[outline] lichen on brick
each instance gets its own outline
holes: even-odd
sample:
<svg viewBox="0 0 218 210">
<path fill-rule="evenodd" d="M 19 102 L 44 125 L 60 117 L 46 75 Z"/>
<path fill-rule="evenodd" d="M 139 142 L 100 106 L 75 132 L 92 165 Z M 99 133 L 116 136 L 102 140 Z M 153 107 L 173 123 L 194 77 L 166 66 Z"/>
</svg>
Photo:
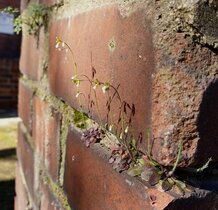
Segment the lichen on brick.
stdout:
<svg viewBox="0 0 218 210">
<path fill-rule="evenodd" d="M 196 0 L 196 1 L 185 1 L 158 1 L 156 4 L 156 12 L 153 26 L 156 61 L 156 73 L 153 74 L 152 124 L 154 137 L 154 145 L 157 145 L 155 156 L 164 164 L 172 164 L 175 160 L 175 153 L 179 141 L 183 140 L 183 157 L 179 166 L 188 166 L 192 164 L 197 164 L 208 159 L 211 155 L 217 161 L 217 156 L 209 147 L 205 147 L 205 151 L 203 157 L 200 151 L 200 145 L 206 144 L 206 139 L 200 136 L 198 123 L 201 110 L 201 104 L 205 101 L 204 97 L 210 84 L 217 78 L 217 56 L 213 47 L 215 46 L 208 47 L 210 43 L 203 43 L 195 38 L 203 28 L 195 26 L 197 14 L 205 7 L 207 12 L 208 7 L 213 10 L 215 1 L 210 1 L 212 4 L 206 4 L 207 1 Z M 202 23 L 206 20 L 204 16 L 198 16 L 198 22 L 202 21 Z M 197 25 L 205 27 L 205 35 L 210 35 L 206 31 L 207 24 L 201 25 Z M 211 140 L 211 144 L 215 144 L 215 140 Z M 210 21 L 217 20 L 214 16 Z M 158 150 L 163 150 L 162 155 Z"/>
</svg>

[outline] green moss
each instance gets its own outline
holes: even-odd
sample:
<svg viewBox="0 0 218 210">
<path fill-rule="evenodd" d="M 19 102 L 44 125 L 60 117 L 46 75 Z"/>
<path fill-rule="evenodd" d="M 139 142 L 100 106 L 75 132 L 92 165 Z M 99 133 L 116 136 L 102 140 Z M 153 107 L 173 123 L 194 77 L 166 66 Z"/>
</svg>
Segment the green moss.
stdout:
<svg viewBox="0 0 218 210">
<path fill-rule="evenodd" d="M 65 162 L 66 148 L 66 142 L 68 131 L 68 127 L 69 123 L 66 119 L 65 117 L 62 121 L 61 131 L 60 142 L 61 149 L 60 152 L 61 156 L 60 154 L 60 160 L 59 177 L 59 181 L 61 185 L 63 185 L 64 177 Z"/>
<path fill-rule="evenodd" d="M 50 189 L 58 199 L 64 208 L 66 210 L 72 210 L 68 202 L 68 200 L 64 192 L 63 188 L 62 188 L 52 181 L 51 178 L 50 178 L 46 175 L 44 175 L 43 180 L 44 178 L 44 182 L 48 185 Z"/>
<path fill-rule="evenodd" d="M 83 113 L 84 112 L 80 112 L 76 110 L 75 109 L 74 114 L 73 121 L 76 126 L 77 127 L 83 129 L 87 128 L 87 122 L 85 122 L 89 119 L 88 118 L 87 114 Z"/>
<path fill-rule="evenodd" d="M 68 133 L 69 126 L 74 125 L 76 129 L 81 132 L 89 126 L 90 126 L 90 120 L 86 114 L 78 111 L 74 109 L 68 104 L 67 103 L 62 101 L 58 98 L 53 95 L 51 95 L 47 85 L 48 84 L 48 80 L 46 75 L 44 75 L 42 79 L 39 82 L 37 81 L 28 80 L 27 78 L 23 77 L 21 79 L 22 82 L 31 89 L 35 94 L 37 96 L 42 100 L 46 101 L 49 105 L 50 108 L 46 114 L 46 120 L 48 120 L 51 116 L 52 118 L 52 110 L 61 114 L 61 118 L 60 139 L 60 154 L 59 161 L 60 159 L 59 172 L 59 181 L 60 185 L 63 185 L 64 177 L 65 162 L 66 148 L 66 141 Z"/>
<path fill-rule="evenodd" d="M 22 132 L 25 136 L 26 138 L 26 140 L 29 144 L 32 150 L 34 151 L 34 147 L 33 143 L 32 138 L 28 132 L 26 127 L 25 126 L 21 121 L 19 124 L 19 125 Z"/>
</svg>

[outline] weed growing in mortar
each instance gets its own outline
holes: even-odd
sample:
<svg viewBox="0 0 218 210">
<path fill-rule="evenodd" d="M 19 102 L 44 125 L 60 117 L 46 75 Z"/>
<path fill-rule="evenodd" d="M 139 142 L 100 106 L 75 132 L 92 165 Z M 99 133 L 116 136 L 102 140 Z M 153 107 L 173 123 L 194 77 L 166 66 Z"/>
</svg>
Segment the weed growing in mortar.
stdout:
<svg viewBox="0 0 218 210">
<path fill-rule="evenodd" d="M 88 116 L 84 113 L 80 112 L 76 110 L 75 109 L 74 114 L 73 121 L 76 126 L 81 129 L 85 129 L 87 126 L 87 122 L 86 122 L 88 118 Z"/>
<path fill-rule="evenodd" d="M 139 145 L 142 141 L 142 134 L 141 132 L 137 138 L 133 135 L 132 128 L 132 119 L 136 112 L 135 104 L 130 104 L 121 98 L 119 91 L 120 85 L 115 87 L 108 81 L 102 81 L 96 77 L 97 70 L 93 67 L 91 69 L 91 77 L 83 74 L 79 74 L 75 60 L 74 54 L 69 45 L 57 37 L 56 40 L 56 48 L 61 51 L 70 52 L 72 56 L 74 65 L 73 66 L 73 75 L 71 79 L 72 82 L 76 88 L 76 94 L 75 96 L 78 100 L 81 111 L 76 111 L 74 122 L 77 127 L 84 129 L 88 118 L 92 119 L 92 111 L 95 109 L 100 124 L 95 123 L 92 128 L 88 129 L 82 134 L 82 139 L 88 148 L 92 143 L 102 142 L 100 141 L 105 137 L 111 138 L 113 132 L 116 136 L 116 141 L 113 141 L 108 147 L 111 153 L 109 160 L 115 170 L 119 172 L 126 171 L 131 176 L 138 176 L 143 180 L 150 183 L 150 185 L 160 185 L 165 192 L 173 188 L 183 194 L 188 190 L 186 184 L 178 180 L 174 174 L 180 162 L 183 145 L 181 140 L 179 144 L 177 157 L 173 167 L 163 166 L 154 159 L 151 152 L 151 142 L 153 141 L 149 131 L 147 137 L 147 151 L 144 152 L 139 149 Z M 101 122 L 101 111 L 100 113 L 98 96 L 99 90 L 106 95 L 107 100 L 105 106 L 107 111 L 106 124 Z M 117 107 L 118 113 L 118 117 L 117 121 L 113 119 L 113 114 L 111 109 L 112 103 L 115 99 L 119 102 Z M 86 95 L 82 93 L 80 87 L 82 83 L 89 83 L 89 93 Z M 83 101 L 87 101 L 88 112 L 87 115 L 82 112 L 84 105 Z M 203 170 L 208 167 L 209 162 L 208 162 L 198 170 Z M 82 100 L 87 98 L 89 100 Z"/>
</svg>

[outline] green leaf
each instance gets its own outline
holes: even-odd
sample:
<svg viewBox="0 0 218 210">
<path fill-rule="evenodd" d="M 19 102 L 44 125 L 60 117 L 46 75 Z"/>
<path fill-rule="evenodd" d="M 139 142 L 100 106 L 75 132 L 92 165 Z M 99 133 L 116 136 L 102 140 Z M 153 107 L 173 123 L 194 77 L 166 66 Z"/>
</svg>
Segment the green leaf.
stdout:
<svg viewBox="0 0 218 210">
<path fill-rule="evenodd" d="M 204 171 L 207 167 L 208 169 L 209 164 L 212 160 L 212 158 L 209 158 L 207 162 L 201 167 L 197 169 L 196 170 L 197 173 Z"/>
<path fill-rule="evenodd" d="M 131 143 L 131 144 L 135 149 L 136 147 L 136 142 L 135 138 L 132 138 Z"/>
<path fill-rule="evenodd" d="M 169 179 L 164 179 L 161 186 L 164 191 L 168 191 L 172 189 L 174 183 L 170 182 L 173 180 L 170 181 Z"/>
<path fill-rule="evenodd" d="M 149 180 L 153 173 L 156 173 L 156 171 L 155 167 L 151 166 L 153 165 L 145 165 L 144 168 L 143 173 L 142 171 L 141 176 L 142 180 L 149 181 Z"/>
<path fill-rule="evenodd" d="M 141 159 L 138 159 L 139 164 L 144 165 L 146 164 L 145 160 L 143 158 L 139 158 Z"/>
<path fill-rule="evenodd" d="M 157 184 L 158 184 L 158 183 L 160 180 L 160 176 L 157 171 L 152 171 L 152 173 L 148 181 L 151 186 L 153 186 Z"/>
<path fill-rule="evenodd" d="M 131 168 L 127 171 L 127 174 L 131 176 L 140 176 L 144 169 L 144 167 L 140 165 L 136 165 L 138 166 L 135 166 Z"/>
<path fill-rule="evenodd" d="M 75 125 L 79 128 L 83 129 L 87 127 L 87 125 L 86 120 L 87 120 L 89 119 L 87 115 L 85 113 L 77 111 L 76 109 L 74 112 L 73 120 Z"/>
</svg>

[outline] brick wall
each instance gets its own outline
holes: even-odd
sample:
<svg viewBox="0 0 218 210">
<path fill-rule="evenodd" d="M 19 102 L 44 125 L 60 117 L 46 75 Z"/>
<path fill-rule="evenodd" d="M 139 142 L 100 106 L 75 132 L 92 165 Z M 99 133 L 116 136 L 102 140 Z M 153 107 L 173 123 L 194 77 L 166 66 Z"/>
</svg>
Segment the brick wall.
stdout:
<svg viewBox="0 0 218 210">
<path fill-rule="evenodd" d="M 0 34 L 0 79 L 1 83 L 0 88 L 0 110 L 12 110 L 17 109 L 17 103 L 18 85 L 19 69 L 18 64 L 19 66 L 20 47 L 21 37 L 17 35 L 14 35 Z M 8 6 L 12 6 L 18 8 L 19 8 L 20 2 L 19 0 L 4 1 L 2 0 L 0 3 L 0 9 L 4 8 Z"/>
<path fill-rule="evenodd" d="M 217 133 L 215 127 L 218 123 L 210 124 L 218 116 L 214 111 L 218 101 L 213 97 L 217 89 L 217 57 L 216 50 L 212 47 L 205 47 L 202 42 L 196 43 L 192 41 L 189 28 L 182 33 L 180 28 L 174 29 L 174 15 L 170 13 L 165 13 L 166 8 L 174 8 L 177 16 L 182 15 L 176 9 L 179 5 L 168 5 L 171 3 L 158 1 L 154 4 L 149 1 L 136 1 L 130 2 L 107 0 L 103 1 L 75 1 L 67 2 L 54 13 L 47 32 L 42 28 L 38 37 L 23 34 L 20 64 L 20 71 L 22 75 L 19 81 L 19 115 L 23 121 L 19 124 L 17 153 L 18 157 L 16 187 L 15 210 L 22 210 L 26 208 L 46 210 L 59 209 L 97 210 L 182 209 L 211 209 L 217 209 L 217 195 L 212 191 L 201 189 L 193 188 L 183 196 L 180 191 L 163 192 L 156 186 L 151 186 L 139 179 L 129 176 L 124 172 L 120 174 L 114 170 L 108 162 L 108 150 L 96 143 L 87 149 L 81 139 L 82 131 L 76 127 L 73 118 L 75 114 L 75 109 L 86 112 L 90 110 L 84 101 L 82 108 L 76 96 L 76 89 L 71 80 L 75 60 L 79 73 L 91 76 L 93 67 L 100 81 L 109 81 L 115 87 L 119 85 L 119 92 L 121 97 L 130 104 L 134 104 L 135 112 L 132 129 L 135 136 L 142 136 L 141 148 L 146 150 L 146 134 L 148 129 L 152 131 L 154 143 L 153 156 L 164 165 L 172 166 L 175 161 L 179 141 L 183 139 L 182 159 L 180 167 L 186 168 L 203 162 L 211 155 L 216 163 L 218 157 L 215 152 L 217 148 L 216 139 L 212 139 L 207 130 L 201 130 L 202 123 L 201 116 L 204 115 L 211 126 L 209 129 L 215 137 Z M 98 123 L 105 123 L 107 116 L 105 95 L 101 92 L 97 92 L 99 109 L 91 109 L 91 118 Z M 60 37 L 71 47 L 74 57 L 74 62 L 69 51 L 55 49 L 56 36 Z M 118 102 L 114 101 L 112 108 L 115 122 L 119 114 L 117 108 Z M 85 84 L 80 84 L 81 92 L 88 95 L 89 87 Z M 202 148 L 206 142 L 206 137 L 210 137 L 210 145 L 202 152 Z M 49 6 L 55 1 L 40 1 Z M 208 106 L 213 109 L 208 111 Z M 195 3 L 192 8 L 196 9 Z"/>
<path fill-rule="evenodd" d="M 0 90 L 0 109 L 15 109 L 17 106 L 18 83 L 19 71 L 18 69 L 19 61 L 18 59 L 8 59 L 4 58 L 6 59 L 0 59 L 0 83 L 1 81 Z"/>
</svg>

